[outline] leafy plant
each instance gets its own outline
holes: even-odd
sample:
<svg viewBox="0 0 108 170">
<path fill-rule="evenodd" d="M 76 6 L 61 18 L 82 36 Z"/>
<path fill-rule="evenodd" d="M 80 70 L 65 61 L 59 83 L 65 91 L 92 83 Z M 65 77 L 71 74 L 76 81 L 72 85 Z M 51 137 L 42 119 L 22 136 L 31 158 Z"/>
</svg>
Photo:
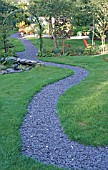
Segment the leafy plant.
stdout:
<svg viewBox="0 0 108 170">
<path fill-rule="evenodd" d="M 93 55 L 100 54 L 100 49 L 101 48 L 92 46 L 88 48 L 85 48 L 85 49 L 83 53 L 85 55 Z"/>
<path fill-rule="evenodd" d="M 78 32 L 82 32 L 82 28 L 80 27 L 74 27 L 73 30 L 73 35 L 77 35 Z"/>
<path fill-rule="evenodd" d="M 28 26 L 26 25 L 25 21 L 22 21 L 18 23 L 17 22 L 16 27 L 18 27 L 20 30 L 20 28 L 24 28 Z"/>
<path fill-rule="evenodd" d="M 57 48 L 53 49 L 52 52 L 56 55 L 57 54 L 61 54 L 61 49 Z"/>
<path fill-rule="evenodd" d="M 52 51 L 44 50 L 42 51 L 42 55 L 40 51 L 37 55 L 39 57 L 55 57 L 55 55 Z"/>
</svg>

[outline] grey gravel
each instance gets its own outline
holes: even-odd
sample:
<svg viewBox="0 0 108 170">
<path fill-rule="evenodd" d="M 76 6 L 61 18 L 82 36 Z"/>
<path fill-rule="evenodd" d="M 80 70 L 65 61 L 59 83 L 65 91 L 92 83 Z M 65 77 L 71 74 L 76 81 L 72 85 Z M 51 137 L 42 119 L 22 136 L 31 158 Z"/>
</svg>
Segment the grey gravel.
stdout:
<svg viewBox="0 0 108 170">
<path fill-rule="evenodd" d="M 36 60 L 36 55 L 38 51 L 35 47 L 35 46 L 31 44 L 29 40 L 25 40 L 25 39 L 20 37 L 19 34 L 20 33 L 17 33 L 12 35 L 9 37 L 14 38 L 18 38 L 23 44 L 26 50 L 23 52 L 18 52 L 16 53 L 19 58 L 24 59 Z"/>
<path fill-rule="evenodd" d="M 72 141 L 68 138 L 66 134 L 64 134 L 58 118 L 56 112 L 56 107 L 57 101 L 59 96 L 64 93 L 64 91 L 80 82 L 82 80 L 88 75 L 88 72 L 82 68 L 69 66 L 67 65 L 50 63 L 44 62 L 45 65 L 51 65 L 74 70 L 75 74 L 71 76 L 57 82 L 53 84 L 50 84 L 45 87 L 38 93 L 33 97 L 29 105 L 27 110 L 27 114 L 24 119 L 23 123 L 20 129 L 21 138 L 22 140 L 22 153 L 28 157 L 30 157 L 36 160 L 40 161 L 45 164 L 51 164 L 63 168 L 78 170 L 108 170 L 108 147 L 99 147 L 85 146 L 76 142 Z M 27 59 L 36 60 L 36 55 L 37 51 L 35 48 L 28 40 L 20 39 L 25 46 L 26 51 L 21 53 L 17 53 L 18 57 Z M 10 36 L 18 38 L 18 34 Z"/>
</svg>

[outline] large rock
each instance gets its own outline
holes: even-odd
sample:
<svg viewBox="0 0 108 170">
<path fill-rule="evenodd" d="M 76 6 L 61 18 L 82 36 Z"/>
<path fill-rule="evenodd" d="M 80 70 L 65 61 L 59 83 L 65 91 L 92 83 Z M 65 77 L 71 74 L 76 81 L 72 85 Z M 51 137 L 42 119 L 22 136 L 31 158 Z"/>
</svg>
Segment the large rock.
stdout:
<svg viewBox="0 0 108 170">
<path fill-rule="evenodd" d="M 14 64 L 11 66 L 14 70 L 16 70 L 18 69 L 18 63 Z"/>
<path fill-rule="evenodd" d="M 26 59 L 21 59 L 19 60 L 20 64 L 25 64 L 26 63 Z"/>
<path fill-rule="evenodd" d="M 9 61 L 10 60 L 17 61 L 17 58 L 12 56 L 9 57 L 8 56 L 6 60 Z"/>
<path fill-rule="evenodd" d="M 7 74 L 7 70 L 2 70 L 0 73 L 1 74 Z"/>
<path fill-rule="evenodd" d="M 26 71 L 32 69 L 32 67 L 35 67 L 37 65 L 44 65 L 41 63 L 36 61 L 23 59 L 17 58 L 12 56 L 7 58 L 6 57 L 5 61 L 14 63 L 11 65 L 11 68 L 7 68 L 7 69 L 1 71 L 0 74 L 4 74 L 15 73 L 23 71 Z"/>
<path fill-rule="evenodd" d="M 15 70 L 11 68 L 8 68 L 7 70 L 6 68 L 7 74 L 12 73 L 17 73 L 23 71 L 21 70 Z"/>
</svg>

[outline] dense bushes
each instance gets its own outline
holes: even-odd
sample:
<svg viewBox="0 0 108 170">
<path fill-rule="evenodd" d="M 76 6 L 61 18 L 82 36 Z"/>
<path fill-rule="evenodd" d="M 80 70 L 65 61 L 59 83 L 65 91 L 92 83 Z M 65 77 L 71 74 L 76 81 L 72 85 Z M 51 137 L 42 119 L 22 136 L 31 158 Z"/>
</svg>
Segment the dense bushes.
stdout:
<svg viewBox="0 0 108 170">
<path fill-rule="evenodd" d="M 74 49 L 66 47 L 65 50 L 64 56 L 71 56 L 86 55 L 93 55 L 100 54 L 101 53 L 101 49 L 97 46 L 98 47 L 92 47 L 92 46 L 89 48 L 84 48 L 86 49 L 82 48 L 78 48 Z M 37 56 L 39 57 L 53 57 L 62 56 L 63 54 L 61 49 L 57 49 L 49 50 L 43 49 L 42 56 L 41 56 L 40 51 Z"/>
</svg>

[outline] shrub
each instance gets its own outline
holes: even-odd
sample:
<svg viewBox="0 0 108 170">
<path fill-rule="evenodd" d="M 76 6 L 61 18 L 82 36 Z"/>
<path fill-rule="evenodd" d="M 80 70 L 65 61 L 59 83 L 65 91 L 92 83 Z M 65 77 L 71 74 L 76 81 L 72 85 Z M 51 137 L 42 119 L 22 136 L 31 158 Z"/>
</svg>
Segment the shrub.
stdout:
<svg viewBox="0 0 108 170">
<path fill-rule="evenodd" d="M 66 47 L 65 50 L 64 56 L 75 56 L 76 54 L 75 50 L 74 50 L 70 48 Z"/>
<path fill-rule="evenodd" d="M 90 31 L 90 30 L 89 26 L 82 26 L 81 31 L 82 29 L 82 35 L 85 35 L 85 32 L 87 36 L 88 35 Z"/>
<path fill-rule="evenodd" d="M 101 48 L 92 46 L 88 48 L 85 48 L 85 49 L 83 53 L 85 55 L 93 55 L 100 54 L 100 49 Z"/>
<path fill-rule="evenodd" d="M 41 52 L 43 53 L 39 52 L 38 51 L 37 57 L 54 57 L 55 55 L 52 51 L 44 50 Z"/>
<path fill-rule="evenodd" d="M 75 48 L 75 54 L 80 55 L 82 55 L 84 51 L 85 50 L 81 48 L 77 48 L 76 50 Z"/>
<path fill-rule="evenodd" d="M 76 27 L 78 28 L 74 28 L 73 31 L 73 35 L 77 35 L 78 32 L 81 32 L 81 27 Z"/>
<path fill-rule="evenodd" d="M 73 35 L 80 35 L 78 34 L 84 35 L 85 31 L 86 32 L 88 36 L 89 31 L 89 27 L 87 25 L 86 27 L 84 26 L 80 27 L 77 27 L 73 29 Z"/>
<path fill-rule="evenodd" d="M 0 50 L 0 58 L 4 58 L 12 56 L 16 56 L 14 49 L 10 48 L 10 50 L 9 48 L 7 52 L 3 51 L 5 50 Z"/>
<path fill-rule="evenodd" d="M 60 54 L 61 54 L 61 50 L 57 48 L 53 49 L 52 51 L 55 55 Z"/>
</svg>

